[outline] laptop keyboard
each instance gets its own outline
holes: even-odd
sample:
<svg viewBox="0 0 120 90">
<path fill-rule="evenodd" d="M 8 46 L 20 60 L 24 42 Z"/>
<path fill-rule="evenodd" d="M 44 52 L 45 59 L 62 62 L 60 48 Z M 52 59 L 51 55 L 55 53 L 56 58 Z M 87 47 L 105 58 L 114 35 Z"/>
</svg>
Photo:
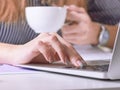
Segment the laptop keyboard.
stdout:
<svg viewBox="0 0 120 90">
<path fill-rule="evenodd" d="M 82 70 L 95 71 L 97 71 L 103 72 L 108 71 L 109 64 L 108 66 L 108 64 L 106 65 L 92 65 L 84 66 L 81 68 L 79 69 Z M 67 66 L 64 68 L 73 69 L 80 70 L 75 68 L 76 67 Z"/>
<path fill-rule="evenodd" d="M 108 71 L 109 64 L 108 66 L 108 64 L 106 65 L 99 65 L 89 66 L 85 66 L 81 69 L 91 70 L 95 71 L 99 71 L 103 72 Z"/>
</svg>

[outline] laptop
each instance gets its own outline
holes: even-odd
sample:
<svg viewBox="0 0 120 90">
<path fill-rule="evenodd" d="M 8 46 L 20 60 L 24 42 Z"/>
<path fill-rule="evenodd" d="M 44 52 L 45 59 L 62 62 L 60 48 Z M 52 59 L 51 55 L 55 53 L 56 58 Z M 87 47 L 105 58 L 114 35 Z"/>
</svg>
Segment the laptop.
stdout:
<svg viewBox="0 0 120 90">
<path fill-rule="evenodd" d="M 63 64 L 59 62 L 58 62 L 51 64 L 32 64 L 22 65 L 18 65 L 19 67 L 31 69 L 50 72 L 55 73 L 63 74 L 67 75 L 87 77 L 91 78 L 102 79 L 112 79 L 110 80 L 120 79 L 120 69 L 119 71 L 120 65 L 120 54 L 119 56 L 120 52 L 120 24 L 119 24 L 117 33 L 115 42 L 114 46 L 113 51 L 112 59 L 108 61 L 104 60 L 106 61 L 102 60 L 96 60 L 87 62 L 88 66 L 84 66 L 83 68 L 77 69 L 71 66 L 66 66 Z"/>
</svg>

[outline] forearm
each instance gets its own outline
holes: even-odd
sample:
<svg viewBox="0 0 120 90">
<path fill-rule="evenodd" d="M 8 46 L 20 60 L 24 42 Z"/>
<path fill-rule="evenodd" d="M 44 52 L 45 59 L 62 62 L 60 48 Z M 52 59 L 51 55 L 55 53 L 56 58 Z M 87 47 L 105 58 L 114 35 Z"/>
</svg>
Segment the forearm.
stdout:
<svg viewBox="0 0 120 90">
<path fill-rule="evenodd" d="M 118 26 L 116 25 L 104 25 L 106 29 L 107 31 L 108 29 L 109 35 L 109 40 L 107 42 L 104 46 L 108 47 L 112 49 L 113 48 L 116 36 Z M 98 34 L 97 39 L 98 37 L 97 41 L 99 45 L 99 40 L 101 29 L 102 28 L 98 28 L 99 30 L 97 36 Z M 101 26 L 101 24 L 98 25 Z"/>
<path fill-rule="evenodd" d="M 3 63 L 10 64 L 12 63 L 11 59 L 12 60 L 13 49 L 14 51 L 17 46 L 17 45 L 8 44 L 0 43 L 0 63 L 3 64 Z"/>
<path fill-rule="evenodd" d="M 108 42 L 106 46 L 111 47 L 109 48 L 113 48 L 115 39 L 116 37 L 117 30 L 118 26 L 117 25 L 113 25 L 109 26 L 111 25 L 106 25 L 106 27 L 109 32 L 110 37 Z"/>
<path fill-rule="evenodd" d="M 105 27 L 107 31 L 108 29 L 109 35 L 109 39 L 105 45 L 103 46 L 108 47 L 112 49 L 114 45 L 114 43 L 116 36 L 118 26 L 116 25 L 107 25 L 103 24 Z M 99 41 L 102 29 L 101 26 L 101 24 L 96 22 L 92 22 L 93 24 L 93 28 L 90 29 L 93 30 L 94 30 L 96 37 L 95 35 L 96 39 L 96 41 L 94 37 L 93 41 L 94 39 L 96 42 L 96 44 L 94 43 L 91 44 L 95 45 L 93 44 L 97 45 L 95 44 L 100 45 L 98 44 L 102 45 L 101 44 Z M 98 28 L 95 28 L 96 27 Z"/>
</svg>

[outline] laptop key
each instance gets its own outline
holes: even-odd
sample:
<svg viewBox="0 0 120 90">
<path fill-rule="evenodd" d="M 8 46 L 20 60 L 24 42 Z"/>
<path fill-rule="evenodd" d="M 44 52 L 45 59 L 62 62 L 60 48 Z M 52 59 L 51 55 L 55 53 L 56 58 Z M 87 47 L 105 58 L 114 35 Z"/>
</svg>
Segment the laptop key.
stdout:
<svg viewBox="0 0 120 90">
<path fill-rule="evenodd" d="M 95 71 L 99 71 L 103 72 L 108 71 L 109 64 L 108 66 L 108 64 L 106 65 L 92 65 L 84 66 L 82 69 Z"/>
<path fill-rule="evenodd" d="M 73 66 L 66 66 L 61 68 L 69 69 L 80 70 L 82 70 L 95 71 L 97 71 L 103 72 L 108 71 L 109 64 L 108 66 L 108 64 L 106 65 L 91 65 L 83 66 L 83 68 L 77 68 Z"/>
</svg>

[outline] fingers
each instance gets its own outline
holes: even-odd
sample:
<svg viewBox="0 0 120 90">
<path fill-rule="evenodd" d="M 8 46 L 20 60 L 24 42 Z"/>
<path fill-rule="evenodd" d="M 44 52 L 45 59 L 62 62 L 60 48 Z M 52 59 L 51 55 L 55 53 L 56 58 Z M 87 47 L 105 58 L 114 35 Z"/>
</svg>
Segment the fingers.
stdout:
<svg viewBox="0 0 120 90">
<path fill-rule="evenodd" d="M 83 63 L 84 61 L 75 50 L 72 46 L 72 45 L 67 42 L 58 35 L 55 33 L 51 33 L 49 34 L 45 34 L 45 37 L 43 38 L 44 35 L 42 35 L 42 40 L 40 40 L 38 46 L 39 44 L 38 50 L 39 48 L 40 53 L 42 53 L 46 60 L 51 63 L 51 62 L 56 61 L 56 59 L 62 60 L 61 61 L 65 64 L 69 63 L 68 62 L 68 61 L 74 65 L 74 66 L 78 67 L 83 66 Z"/>
<path fill-rule="evenodd" d="M 66 53 L 64 45 L 62 45 L 62 44 L 58 39 L 56 36 L 57 35 L 51 34 L 52 36 L 48 39 L 50 39 L 50 44 L 51 42 L 52 48 L 53 46 L 58 55 L 60 59 L 63 63 L 66 63 L 66 60 L 68 60 L 67 53 Z"/>
<path fill-rule="evenodd" d="M 39 50 L 48 62 L 51 63 L 55 60 L 54 59 L 53 53 L 55 52 L 54 49 L 50 48 L 52 47 L 47 44 L 41 41 L 40 41 L 38 46 L 40 47 L 38 48 Z"/>
<path fill-rule="evenodd" d="M 76 22 L 80 23 L 79 22 L 87 18 L 89 18 L 89 17 L 85 9 L 81 7 L 78 7 L 74 5 L 69 6 L 67 8 L 68 12 L 67 16 L 67 20 Z"/>
<path fill-rule="evenodd" d="M 85 62 L 82 58 L 76 51 L 72 46 L 71 44 L 67 42 L 62 38 L 58 35 L 56 34 L 57 37 L 60 42 L 62 42 L 65 47 L 65 50 L 67 54 L 68 58 L 68 59 L 74 66 L 78 67 L 82 67 L 82 66 L 87 64 Z"/>
<path fill-rule="evenodd" d="M 77 22 L 78 23 L 84 19 L 85 17 L 86 19 L 86 17 L 85 13 L 79 13 L 75 11 L 72 11 L 68 13 L 68 15 L 67 19 L 71 21 Z"/>
<path fill-rule="evenodd" d="M 62 29 L 63 34 L 69 34 L 74 33 L 78 33 L 78 31 L 76 27 L 77 27 L 79 26 L 75 24 L 73 25 L 64 25 Z"/>
<path fill-rule="evenodd" d="M 80 55 L 79 57 L 79 55 L 75 50 L 74 48 L 69 48 L 71 49 L 67 50 L 69 52 L 67 52 L 69 55 L 70 60 L 73 65 L 79 68 L 80 67 L 82 67 L 86 65 L 86 63 Z M 69 51 L 74 51 L 72 53 Z"/>
<path fill-rule="evenodd" d="M 44 33 L 41 35 L 42 39 L 39 43 L 39 51 L 45 56 L 46 60 L 50 62 L 50 63 L 54 61 L 58 61 L 58 59 L 62 61 L 64 63 L 66 63 L 66 60 L 68 60 L 67 55 L 65 49 L 63 44 L 62 46 L 62 44 L 57 38 L 55 34 Z M 43 37 L 44 35 L 44 39 Z"/>
<path fill-rule="evenodd" d="M 82 7 L 78 7 L 74 5 L 69 5 L 71 6 L 67 6 L 68 11 L 74 11 L 80 13 L 85 13 L 87 11 Z"/>
</svg>

